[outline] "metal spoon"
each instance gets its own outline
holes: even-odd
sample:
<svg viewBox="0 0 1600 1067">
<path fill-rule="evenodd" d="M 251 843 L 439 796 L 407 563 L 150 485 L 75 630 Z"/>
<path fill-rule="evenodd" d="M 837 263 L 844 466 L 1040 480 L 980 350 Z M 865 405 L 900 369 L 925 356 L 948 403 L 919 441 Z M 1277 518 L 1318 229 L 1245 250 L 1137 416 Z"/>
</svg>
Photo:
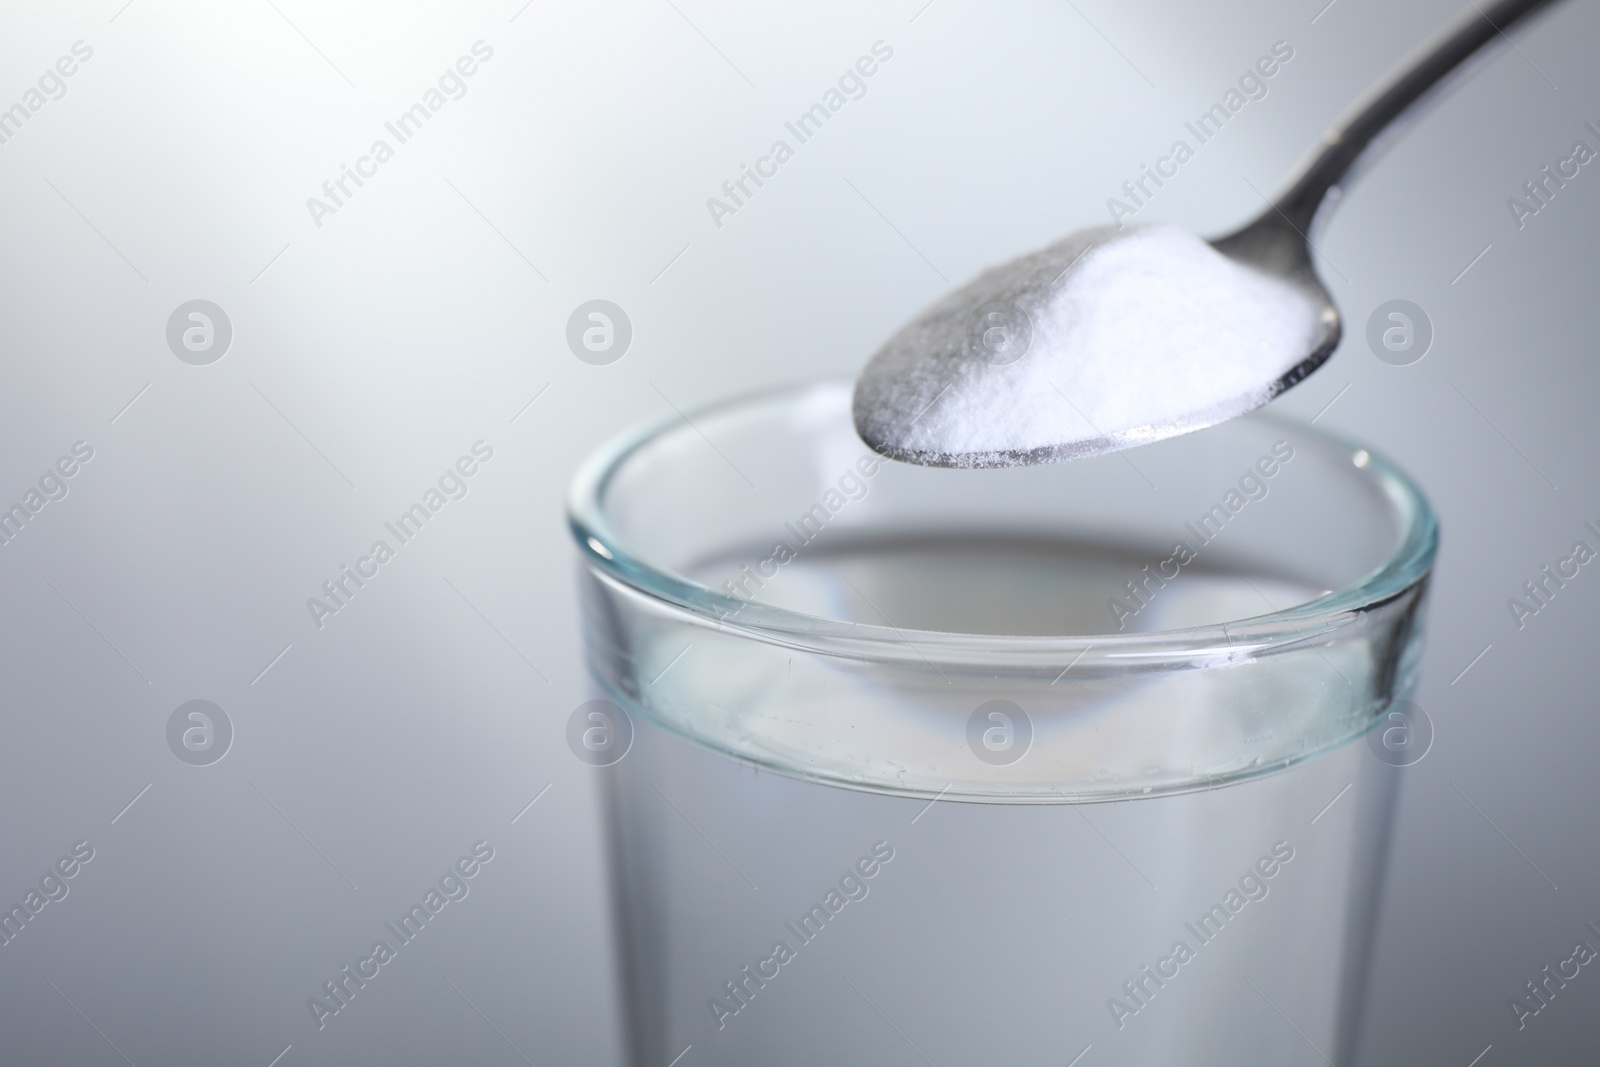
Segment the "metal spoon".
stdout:
<svg viewBox="0 0 1600 1067">
<path fill-rule="evenodd" d="M 964 467 L 1020 466 L 1080 458 L 1156 441 L 1216 424 L 1267 402 L 1302 381 L 1326 361 L 1337 346 L 1342 332 L 1338 308 L 1314 269 L 1312 241 L 1346 184 L 1432 100 L 1441 95 L 1465 69 L 1462 64 L 1487 44 L 1506 37 L 1505 31 L 1554 0 L 1500 0 L 1482 7 L 1475 3 L 1461 24 L 1367 99 L 1342 125 L 1324 134 L 1320 148 L 1279 200 L 1246 226 L 1209 244 L 1234 261 L 1288 282 L 1308 300 L 1318 323 L 1308 355 L 1274 380 L 1266 381 L 1231 402 L 1212 403 L 1178 418 L 1129 426 L 1093 425 L 1094 436 L 1019 450 L 973 451 L 933 451 L 907 447 L 893 439 L 906 425 L 886 426 L 864 416 L 863 392 L 885 384 L 873 374 L 903 374 L 906 345 L 926 346 L 935 318 L 948 324 L 956 315 L 970 318 L 985 308 L 1008 304 L 1005 292 L 998 300 L 993 286 L 973 300 L 973 308 L 953 307 L 948 296 L 885 345 L 879 356 L 899 347 L 900 363 L 875 358 L 864 370 L 856 390 L 855 423 L 862 440 L 876 451 L 894 459 L 931 466 Z M 1025 288 L 1038 292 L 1038 254 L 1011 262 L 993 273 L 1009 277 L 1010 293 L 1022 298 Z"/>
</svg>

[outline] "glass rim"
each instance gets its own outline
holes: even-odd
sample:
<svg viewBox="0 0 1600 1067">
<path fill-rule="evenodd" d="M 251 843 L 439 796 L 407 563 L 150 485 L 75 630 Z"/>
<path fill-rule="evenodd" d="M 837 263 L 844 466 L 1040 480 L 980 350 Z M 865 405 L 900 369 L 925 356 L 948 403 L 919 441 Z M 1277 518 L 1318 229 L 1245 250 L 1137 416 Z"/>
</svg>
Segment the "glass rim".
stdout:
<svg viewBox="0 0 1600 1067">
<path fill-rule="evenodd" d="M 1438 549 L 1437 517 L 1418 486 L 1403 471 L 1372 449 L 1306 423 L 1261 409 L 1239 417 L 1281 426 L 1347 452 L 1360 473 L 1381 488 L 1402 528 L 1393 550 L 1360 580 L 1297 605 L 1237 620 L 1153 632 L 1020 636 L 909 629 L 820 616 L 728 596 L 632 553 L 608 520 L 604 498 L 614 478 L 630 460 L 679 428 L 693 428 L 728 411 L 852 386 L 835 378 L 782 384 L 727 397 L 689 410 L 665 414 L 611 438 L 577 467 L 567 497 L 568 525 L 586 562 L 617 581 L 724 629 L 837 655 L 856 655 L 877 660 L 926 660 L 931 650 L 943 661 L 1002 662 L 1019 667 L 1058 661 L 1063 654 L 1122 669 L 1157 666 L 1168 657 L 1188 663 L 1209 652 L 1229 657 L 1302 641 L 1338 628 L 1363 612 L 1401 595 L 1427 577 Z"/>
</svg>

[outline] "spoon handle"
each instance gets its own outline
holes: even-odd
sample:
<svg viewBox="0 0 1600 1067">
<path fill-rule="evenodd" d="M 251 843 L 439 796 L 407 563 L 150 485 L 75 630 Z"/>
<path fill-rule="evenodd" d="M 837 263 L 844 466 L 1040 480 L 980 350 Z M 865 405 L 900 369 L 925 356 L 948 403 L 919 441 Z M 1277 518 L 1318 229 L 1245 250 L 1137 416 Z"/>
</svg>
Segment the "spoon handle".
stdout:
<svg viewBox="0 0 1600 1067">
<path fill-rule="evenodd" d="M 1383 145 L 1407 119 L 1414 117 L 1453 71 L 1486 44 L 1505 37 L 1512 26 L 1555 0 L 1505 0 L 1484 4 L 1469 0 L 1472 9 L 1463 22 L 1434 48 L 1379 89 L 1338 126 L 1323 136 L 1324 146 L 1274 206 L 1301 235 L 1310 235 L 1318 226 L 1320 211 L 1336 202 L 1341 186 L 1358 171 L 1369 149 Z"/>
</svg>

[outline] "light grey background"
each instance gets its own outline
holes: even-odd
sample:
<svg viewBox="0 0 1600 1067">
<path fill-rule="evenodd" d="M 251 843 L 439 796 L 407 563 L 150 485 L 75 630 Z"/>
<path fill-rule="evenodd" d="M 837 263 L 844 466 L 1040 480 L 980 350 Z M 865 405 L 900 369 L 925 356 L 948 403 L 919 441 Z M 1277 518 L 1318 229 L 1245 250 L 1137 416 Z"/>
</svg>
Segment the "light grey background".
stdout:
<svg viewBox="0 0 1600 1067">
<path fill-rule="evenodd" d="M 592 770 L 566 749 L 566 717 L 585 697 L 562 495 L 570 471 L 602 439 L 639 420 L 766 383 L 853 370 L 900 321 L 980 268 L 1107 217 L 1105 202 L 1278 39 L 1294 59 L 1139 215 L 1216 233 L 1251 216 L 1348 102 L 1459 10 L 1452 2 L 978 3 L 968 0 L 737 5 L 701 1 L 312 5 L 299 0 L 9 5 L 0 16 L 0 108 L 9 106 L 80 39 L 94 54 L 0 151 L 0 503 L 9 506 L 80 439 L 95 455 L 0 553 L 4 741 L 0 748 L 0 899 L 14 901 L 79 839 L 94 857 L 0 954 L 0 1058 L 9 1063 L 617 1063 L 619 1051 Z M 1600 1038 L 1600 979 L 1588 969 L 1519 1033 L 1506 1001 L 1600 921 L 1593 667 L 1600 572 L 1589 566 L 1519 632 L 1505 602 L 1599 522 L 1593 260 L 1600 224 L 1600 164 L 1590 164 L 1519 232 L 1505 201 L 1600 121 L 1599 10 L 1576 2 L 1541 20 L 1398 143 L 1347 197 L 1318 245 L 1347 333 L 1332 363 L 1279 404 L 1382 448 L 1427 486 L 1444 523 L 1421 703 L 1438 729 L 1431 755 L 1407 772 L 1372 995 L 1366 1062 L 1463 1064 L 1568 1062 Z M 305 1004 L 478 839 L 496 849 L 470 889 L 319 1032 Z M 894 57 L 740 212 L 716 227 L 704 203 L 880 39 Z M 305 603 L 480 439 L 494 459 L 336 615 L 317 628 Z M 305 204 L 480 39 L 494 55 L 339 211 L 315 224 Z M 1424 361 L 1393 368 L 1365 348 L 1367 316 L 1396 297 L 1424 307 L 1437 335 Z M 180 362 L 164 341 L 169 313 L 197 297 L 217 302 L 233 322 L 231 350 L 209 367 Z M 167 749 L 167 716 L 197 697 L 225 708 L 236 734 L 222 762 L 195 768 Z M 597 297 L 626 308 L 635 336 L 623 360 L 592 367 L 565 347 L 568 314 Z"/>
</svg>

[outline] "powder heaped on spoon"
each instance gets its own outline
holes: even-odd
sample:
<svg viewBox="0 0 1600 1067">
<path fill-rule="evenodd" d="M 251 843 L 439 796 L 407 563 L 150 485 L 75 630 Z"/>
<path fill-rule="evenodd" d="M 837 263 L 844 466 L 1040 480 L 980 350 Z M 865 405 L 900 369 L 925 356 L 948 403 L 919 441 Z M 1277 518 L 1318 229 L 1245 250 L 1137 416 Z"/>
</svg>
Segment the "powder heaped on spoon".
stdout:
<svg viewBox="0 0 1600 1067">
<path fill-rule="evenodd" d="M 852 409 L 857 430 L 868 445 L 889 456 L 946 466 L 1002 466 L 1062 459 L 1165 437 L 1231 418 L 1264 402 L 1276 383 L 1307 357 L 1322 333 L 1321 308 L 1293 284 L 1230 259 L 1182 228 L 1160 225 L 1083 230 L 1032 255 L 992 269 L 945 297 L 890 339 L 870 360 L 857 382 Z"/>
</svg>

